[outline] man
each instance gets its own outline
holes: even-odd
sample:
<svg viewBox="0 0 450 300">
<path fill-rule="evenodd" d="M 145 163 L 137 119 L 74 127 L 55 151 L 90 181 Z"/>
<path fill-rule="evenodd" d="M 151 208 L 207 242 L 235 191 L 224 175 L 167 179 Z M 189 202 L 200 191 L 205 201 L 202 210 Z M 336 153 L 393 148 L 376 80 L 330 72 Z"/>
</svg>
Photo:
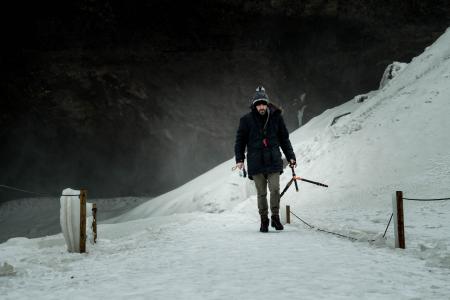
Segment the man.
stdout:
<svg viewBox="0 0 450 300">
<path fill-rule="evenodd" d="M 283 171 L 283 164 L 281 156 L 280 146 L 291 166 L 296 166 L 296 158 L 290 141 L 288 132 L 281 114 L 281 110 L 269 102 L 269 100 L 264 88 L 261 86 L 257 88 L 251 104 L 251 112 L 242 117 L 237 132 L 235 146 L 235 152 L 236 166 L 240 169 L 244 167 L 245 153 L 247 147 L 247 157 L 248 175 L 250 179 L 254 180 L 257 192 L 259 214 L 261 218 L 260 232 L 268 232 L 269 225 L 267 195 L 267 185 L 269 186 L 270 194 L 271 226 L 278 230 L 284 230 L 283 226 L 280 221 L 279 213 L 280 205 L 280 188 L 279 179 L 280 175 Z"/>
</svg>

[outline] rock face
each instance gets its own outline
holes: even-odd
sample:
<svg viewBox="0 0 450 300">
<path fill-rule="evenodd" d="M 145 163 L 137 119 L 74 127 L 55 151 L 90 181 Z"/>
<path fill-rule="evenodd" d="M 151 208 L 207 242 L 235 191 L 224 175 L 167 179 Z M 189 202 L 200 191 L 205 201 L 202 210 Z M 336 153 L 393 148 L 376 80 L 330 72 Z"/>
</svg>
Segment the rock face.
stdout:
<svg viewBox="0 0 450 300">
<path fill-rule="evenodd" d="M 289 130 L 297 129 L 297 113 L 305 103 L 300 102 L 302 95 L 307 105 L 303 115 L 304 121 L 360 93 L 377 88 L 385 67 L 394 61 L 408 61 L 436 39 L 446 28 L 450 14 L 449 5 L 444 1 L 296 1 L 289 0 L 255 1 L 196 1 L 195 5 L 188 2 L 136 1 L 82 1 L 68 5 L 59 1 L 48 4 L 34 3 L 27 7 L 9 7 L 3 28 L 7 28 L 1 63 L 0 136 L 2 143 L 0 150 L 0 183 L 57 194 L 65 187 L 88 188 L 93 196 L 154 195 L 177 186 L 219 163 L 233 156 L 234 136 L 239 117 L 248 110 L 249 99 L 257 85 L 264 85 L 272 101 L 282 106 Z M 0 192 L 0 200 L 23 195 Z"/>
</svg>

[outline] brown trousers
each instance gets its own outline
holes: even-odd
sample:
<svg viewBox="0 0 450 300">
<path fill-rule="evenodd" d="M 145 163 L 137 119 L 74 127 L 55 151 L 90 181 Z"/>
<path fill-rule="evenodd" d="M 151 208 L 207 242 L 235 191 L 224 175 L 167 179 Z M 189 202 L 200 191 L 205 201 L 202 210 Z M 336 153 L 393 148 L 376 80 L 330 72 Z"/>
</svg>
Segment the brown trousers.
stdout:
<svg viewBox="0 0 450 300">
<path fill-rule="evenodd" d="M 268 216 L 267 186 L 269 186 L 270 196 L 270 207 L 272 215 L 278 215 L 280 206 L 280 185 L 279 180 L 280 176 L 279 171 L 275 173 L 266 174 L 261 174 L 253 175 L 253 180 L 254 180 L 257 192 L 257 196 L 259 213 L 262 217 Z"/>
</svg>

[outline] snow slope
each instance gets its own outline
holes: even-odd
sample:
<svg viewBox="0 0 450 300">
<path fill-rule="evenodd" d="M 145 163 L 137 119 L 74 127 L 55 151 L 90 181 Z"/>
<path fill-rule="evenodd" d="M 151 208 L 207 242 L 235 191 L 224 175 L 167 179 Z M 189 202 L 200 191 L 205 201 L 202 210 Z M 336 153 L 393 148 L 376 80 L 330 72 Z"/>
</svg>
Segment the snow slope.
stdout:
<svg viewBox="0 0 450 300">
<path fill-rule="evenodd" d="M 405 201 L 406 250 L 393 249 L 392 227 L 387 231 L 386 239 L 382 238 L 391 210 L 391 199 L 393 191 L 400 190 L 409 198 L 435 198 L 450 197 L 450 142 L 447 131 L 450 127 L 450 30 L 389 80 L 384 79 L 381 89 L 353 99 L 338 107 L 328 110 L 290 135 L 298 160 L 297 175 L 329 184 L 328 189 L 301 182 L 298 194 L 291 188 L 282 199 L 282 206 L 289 204 L 296 215 L 318 227 L 356 238 L 356 242 L 310 229 L 294 218 L 283 232 L 260 233 L 253 185 L 230 170 L 234 163 L 230 160 L 177 189 L 147 202 L 99 227 L 99 243 L 86 255 L 66 253 L 62 235 L 34 239 L 16 238 L 0 245 L 0 266 L 4 261 L 15 267 L 13 276 L 10 267 L 0 279 L 0 293 L 6 299 L 59 299 L 64 298 L 83 299 L 91 297 L 154 299 L 272 299 L 276 298 L 331 299 L 449 299 L 450 257 L 448 232 L 450 228 L 450 201 L 422 202 Z M 290 179 L 289 169 L 281 177 L 282 186 Z M 349 112 L 331 125 L 333 118 Z"/>
</svg>

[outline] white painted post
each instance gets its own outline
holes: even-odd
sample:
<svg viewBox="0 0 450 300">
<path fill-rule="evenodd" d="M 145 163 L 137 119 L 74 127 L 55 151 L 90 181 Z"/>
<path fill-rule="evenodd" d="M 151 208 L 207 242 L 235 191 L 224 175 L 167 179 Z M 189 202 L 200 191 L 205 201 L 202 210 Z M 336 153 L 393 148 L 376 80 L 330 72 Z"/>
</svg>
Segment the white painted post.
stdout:
<svg viewBox="0 0 450 300">
<path fill-rule="evenodd" d="M 403 196 L 402 191 L 397 191 L 393 194 L 392 203 L 393 207 L 394 225 L 395 244 L 395 248 L 400 248 L 405 249 L 405 241 L 404 224 L 403 201 Z"/>
</svg>

